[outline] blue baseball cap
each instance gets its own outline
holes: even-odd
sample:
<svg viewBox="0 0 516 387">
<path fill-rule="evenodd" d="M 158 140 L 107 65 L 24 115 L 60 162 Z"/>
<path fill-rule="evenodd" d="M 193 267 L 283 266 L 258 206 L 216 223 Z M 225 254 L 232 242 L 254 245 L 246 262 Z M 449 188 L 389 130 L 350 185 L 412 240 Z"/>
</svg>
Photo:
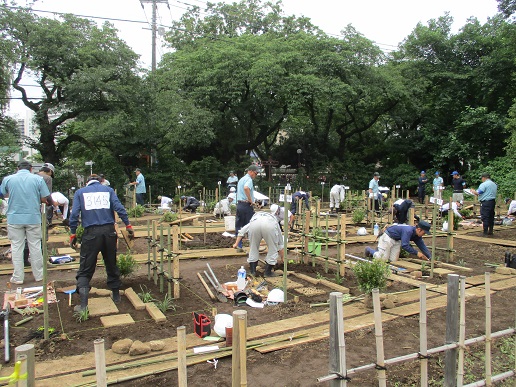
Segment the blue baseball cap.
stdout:
<svg viewBox="0 0 516 387">
<path fill-rule="evenodd" d="M 453 171 L 451 175 L 451 176 L 458 175 L 460 174 L 456 171 Z"/>
<path fill-rule="evenodd" d="M 427 173 L 423 170 L 419 173 L 421 174 L 425 174 Z"/>
<path fill-rule="evenodd" d="M 439 175 L 440 173 L 441 172 L 437 171 L 436 170 L 435 175 Z"/>
</svg>

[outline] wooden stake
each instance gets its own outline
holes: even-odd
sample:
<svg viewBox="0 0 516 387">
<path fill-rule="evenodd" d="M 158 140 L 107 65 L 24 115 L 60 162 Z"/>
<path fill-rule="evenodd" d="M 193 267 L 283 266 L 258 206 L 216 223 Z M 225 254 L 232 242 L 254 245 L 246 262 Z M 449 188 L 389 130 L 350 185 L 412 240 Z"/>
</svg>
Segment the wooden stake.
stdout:
<svg viewBox="0 0 516 387">
<path fill-rule="evenodd" d="M 490 273 L 486 271 L 485 276 L 485 290 L 486 294 L 485 305 L 486 310 L 485 321 L 486 336 L 485 351 L 485 362 L 486 386 L 491 386 L 492 384 L 491 351 L 491 340 L 492 342 L 491 333 L 491 305 L 490 282 Z"/>
<path fill-rule="evenodd" d="M 457 387 L 462 387 L 464 378 L 464 353 L 465 345 L 464 347 L 465 337 L 465 282 L 465 277 L 460 277 L 460 315 L 459 322 L 460 326 L 459 331 L 459 353 L 458 362 L 457 383 Z"/>
<path fill-rule="evenodd" d="M 186 326 L 181 326 L 177 328 L 178 359 L 178 387 L 187 387 L 187 377 L 186 340 Z"/>
<path fill-rule="evenodd" d="M 163 293 L 164 291 L 164 243 L 163 224 L 161 224 L 160 227 L 160 247 L 159 245 L 160 251 L 160 273 L 159 278 L 160 292 Z"/>
<path fill-rule="evenodd" d="M 455 259 L 453 249 L 453 245 L 454 221 L 454 217 L 455 215 L 452 209 L 452 204 L 453 202 L 451 197 L 449 200 L 448 222 L 448 234 L 447 238 L 448 256 L 448 262 L 455 262 Z"/>
<path fill-rule="evenodd" d="M 217 300 L 217 298 L 213 293 L 209 287 L 200 274 L 200 273 L 196 272 L 198 273 L 196 273 L 199 279 L 207 292 L 209 296 L 212 300 Z"/>
<path fill-rule="evenodd" d="M 408 223 L 410 226 L 414 226 L 414 208 L 412 207 L 410 207 L 408 213 Z"/>
<path fill-rule="evenodd" d="M 430 278 L 433 278 L 434 269 L 436 257 L 435 255 L 436 247 L 436 230 L 437 224 L 436 220 L 437 208 L 435 203 L 433 203 L 432 216 L 432 252 L 431 263 Z"/>
<path fill-rule="evenodd" d="M 150 239 L 150 222 L 151 221 L 147 220 L 147 228 L 148 248 L 148 259 L 147 263 L 148 273 L 148 281 L 152 280 L 151 279 L 151 245 L 152 241 Z"/>
<path fill-rule="evenodd" d="M 305 211 L 304 223 L 304 227 L 303 231 L 304 235 L 304 240 L 303 253 L 301 258 L 303 264 L 308 263 L 308 259 L 306 255 L 307 252 L 308 254 L 308 247 L 309 239 L 308 235 L 310 232 L 310 224 L 311 214 L 310 210 L 306 210 L 308 211 Z"/>
<path fill-rule="evenodd" d="M 386 387 L 386 380 L 385 359 L 384 355 L 383 332 L 381 316 L 381 306 L 380 301 L 379 292 L 378 288 L 374 288 L 372 292 L 374 315 L 377 358 L 376 362 L 378 369 L 377 375 L 378 379 L 379 387 Z"/>
<path fill-rule="evenodd" d="M 152 221 L 152 241 L 153 247 L 152 245 L 153 257 L 153 266 L 152 271 L 153 269 L 153 275 L 154 283 L 156 286 L 158 281 L 157 264 L 157 258 L 156 237 L 156 221 Z"/>
<path fill-rule="evenodd" d="M 27 372 L 26 387 L 35 387 L 35 348 L 33 344 L 24 344 L 15 348 L 15 359 L 16 361 L 20 360 L 21 355 L 26 357 L 26 366 Z"/>
<path fill-rule="evenodd" d="M 457 342 L 458 336 L 458 295 L 459 275 L 455 274 L 448 274 L 447 299 L 446 322 L 446 339 L 445 343 L 449 344 Z M 457 348 L 446 350 L 445 355 L 444 386 L 447 387 L 454 387 L 457 379 Z"/>
<path fill-rule="evenodd" d="M 96 382 L 98 387 L 106 387 L 107 385 L 106 367 L 105 354 L 104 339 L 96 339 L 94 342 L 95 355 L 96 373 Z"/>
<path fill-rule="evenodd" d="M 49 319 L 48 300 L 48 296 L 47 285 L 48 281 L 47 266 L 48 258 L 47 237 L 48 233 L 46 217 L 46 206 L 44 203 L 41 207 L 42 214 L 41 218 L 42 226 L 42 240 L 43 262 L 43 299 L 44 321 L 44 339 L 47 340 L 49 339 Z M 6 362 L 8 359 L 8 353 L 9 349 L 7 345 L 5 346 L 6 356 Z"/>
<path fill-rule="evenodd" d="M 180 274 L 179 269 L 179 227 L 176 225 L 172 227 L 172 235 L 173 233 L 172 242 L 172 250 L 174 254 L 173 261 L 173 266 L 172 275 L 174 283 L 173 290 L 173 295 L 174 299 L 180 298 L 180 291 L 179 278 Z"/>
<path fill-rule="evenodd" d="M 427 339 L 427 319 L 426 296 L 426 284 L 421 284 L 420 287 L 420 347 L 421 360 L 420 361 L 420 367 L 421 371 L 420 380 L 421 387 L 428 387 L 428 359 L 425 357 L 428 355 L 427 348 L 428 344 Z"/>
<path fill-rule="evenodd" d="M 238 310 L 233 312 L 233 334 L 232 357 L 232 387 L 247 386 L 246 361 L 247 322 L 247 311 L 243 310 Z"/>
<path fill-rule="evenodd" d="M 346 375 L 346 352 L 344 334 L 344 322 L 342 300 L 344 295 L 340 292 L 330 292 L 330 337 L 329 366 L 329 374 L 333 374 Z M 332 380 L 330 383 L 330 387 L 347 387 L 347 381 L 345 380 Z"/>
</svg>

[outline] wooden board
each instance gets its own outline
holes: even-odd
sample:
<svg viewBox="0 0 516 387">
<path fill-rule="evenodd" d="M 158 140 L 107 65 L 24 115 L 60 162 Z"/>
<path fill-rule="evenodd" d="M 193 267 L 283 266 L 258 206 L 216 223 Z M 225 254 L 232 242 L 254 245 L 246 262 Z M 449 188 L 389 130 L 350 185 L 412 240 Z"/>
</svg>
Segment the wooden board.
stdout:
<svg viewBox="0 0 516 387">
<path fill-rule="evenodd" d="M 516 277 L 513 277 L 508 279 L 496 282 L 491 284 L 490 288 L 497 291 L 511 288 L 516 287 Z"/>
<path fill-rule="evenodd" d="M 406 317 L 409 316 L 419 314 L 420 308 L 419 303 L 415 303 L 406 305 L 393 308 L 385 310 L 385 313 L 392 314 L 398 316 Z M 427 299 L 427 311 L 428 311 L 440 308 L 445 307 L 447 302 L 447 296 L 438 296 L 438 297 Z"/>
<path fill-rule="evenodd" d="M 270 277 L 266 278 L 266 281 L 271 284 L 275 287 L 282 287 L 283 285 L 283 279 L 282 275 L 281 277 L 277 276 L 279 277 Z M 294 281 L 288 278 L 287 279 L 287 289 L 291 289 L 302 288 L 304 285 L 300 283 Z"/>
<path fill-rule="evenodd" d="M 134 245 L 134 239 L 130 238 L 129 235 L 128 231 L 124 228 L 120 228 L 120 231 L 127 246 L 129 250 L 133 250 L 132 249 Z"/>
<path fill-rule="evenodd" d="M 102 324 L 105 328 L 109 328 L 109 327 L 125 325 L 134 324 L 135 322 L 133 318 L 128 314 L 116 314 L 118 315 L 105 316 L 101 317 L 100 320 Z"/>
<path fill-rule="evenodd" d="M 455 238 L 464 240 L 468 240 L 483 243 L 494 244 L 504 246 L 516 247 L 516 241 L 513 241 L 504 239 L 490 238 L 482 237 L 478 237 L 467 235 L 455 235 L 454 239 Z"/>
<path fill-rule="evenodd" d="M 112 299 L 109 297 L 100 297 L 96 298 L 90 298 L 88 301 L 88 308 L 90 317 L 95 317 L 108 315 L 113 314 L 118 314 L 119 311 Z"/>
<path fill-rule="evenodd" d="M 478 275 L 466 278 L 466 283 L 474 286 L 484 284 L 485 282 L 485 275 L 481 274 L 482 275 Z M 490 276 L 490 282 L 494 282 L 502 280 L 510 278 L 506 275 L 499 274 L 495 273 L 491 273 Z M 516 277 L 511 277 L 514 278 Z"/>
</svg>

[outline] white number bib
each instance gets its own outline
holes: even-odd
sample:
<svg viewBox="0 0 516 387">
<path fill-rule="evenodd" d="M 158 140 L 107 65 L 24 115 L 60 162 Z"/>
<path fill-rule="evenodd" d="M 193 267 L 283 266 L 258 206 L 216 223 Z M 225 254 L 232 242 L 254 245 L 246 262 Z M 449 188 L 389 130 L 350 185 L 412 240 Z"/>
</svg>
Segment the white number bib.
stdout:
<svg viewBox="0 0 516 387">
<path fill-rule="evenodd" d="M 110 192 L 90 192 L 88 193 L 83 193 L 83 195 L 85 210 L 108 209 L 110 209 Z"/>
</svg>

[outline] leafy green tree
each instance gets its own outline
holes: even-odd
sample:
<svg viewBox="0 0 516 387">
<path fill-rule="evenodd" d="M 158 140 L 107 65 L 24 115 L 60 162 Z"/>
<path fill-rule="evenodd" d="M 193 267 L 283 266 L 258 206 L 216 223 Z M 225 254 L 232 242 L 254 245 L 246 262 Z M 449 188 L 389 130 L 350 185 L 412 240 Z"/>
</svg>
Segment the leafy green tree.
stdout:
<svg viewBox="0 0 516 387">
<path fill-rule="evenodd" d="M 0 30 L 4 39 L 14 48 L 14 59 L 13 63 L 15 75 L 11 86 L 21 94 L 22 102 L 35 113 L 35 121 L 40 137 L 30 145 L 41 153 L 43 160 L 57 164 L 61 162 L 67 146 L 75 142 L 86 142 L 80 133 L 67 133 L 67 126 L 72 120 L 88 114 L 98 114 L 115 109 L 123 108 L 132 91 L 132 86 L 137 78 L 137 56 L 117 35 L 117 31 L 107 23 L 99 28 L 93 22 L 70 15 L 63 16 L 61 20 L 40 18 L 27 9 L 2 6 L 0 16 Z M 23 84 L 33 76 L 41 89 L 42 98 L 36 101 L 29 98 Z"/>
</svg>

